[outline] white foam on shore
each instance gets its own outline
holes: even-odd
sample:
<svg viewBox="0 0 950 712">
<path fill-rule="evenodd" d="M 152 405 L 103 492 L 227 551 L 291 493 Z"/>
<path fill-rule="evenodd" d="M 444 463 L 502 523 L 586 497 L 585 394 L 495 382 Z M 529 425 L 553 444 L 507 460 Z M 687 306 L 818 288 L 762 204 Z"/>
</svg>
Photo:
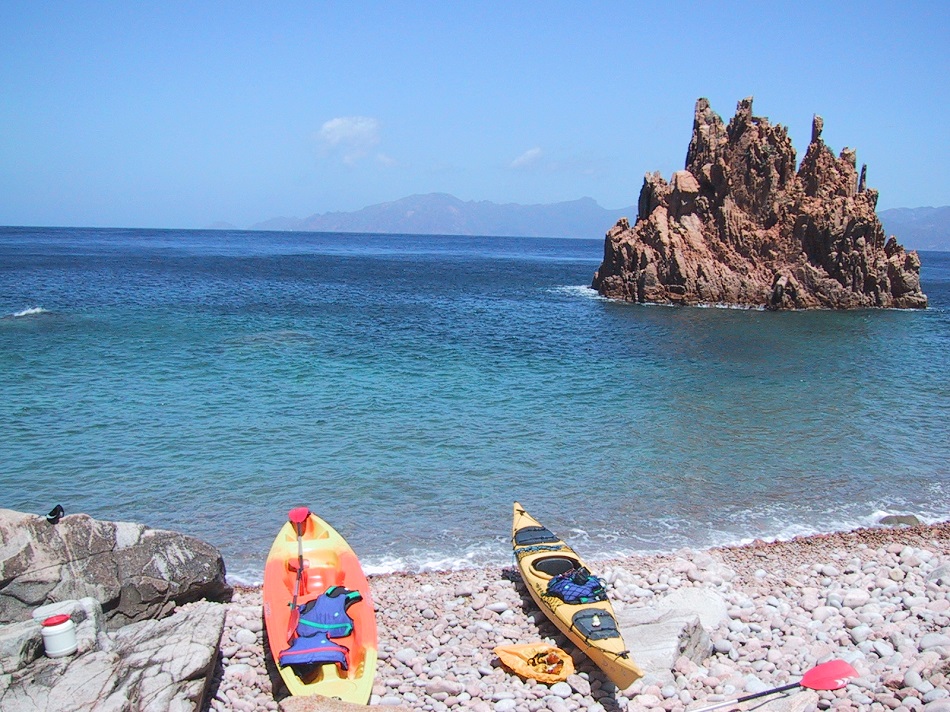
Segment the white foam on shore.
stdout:
<svg viewBox="0 0 950 712">
<path fill-rule="evenodd" d="M 237 572 L 228 572 L 226 576 L 227 581 L 231 586 L 259 587 L 263 584 L 262 571 L 259 569 L 245 569 Z"/>
<path fill-rule="evenodd" d="M 508 564 L 511 557 L 510 545 L 507 540 L 497 539 L 469 547 L 461 553 L 438 551 L 424 551 L 416 550 L 404 556 L 361 557 L 364 572 L 369 575 L 388 574 L 398 572 L 410 572 L 417 573 L 439 571 L 454 571 Z"/>
<path fill-rule="evenodd" d="M 426 551 L 417 551 L 404 556 L 390 555 L 376 556 L 360 556 L 361 566 L 366 575 L 384 575 L 396 573 L 418 573 L 477 569 L 492 566 L 503 566 L 511 563 L 512 554 L 507 541 L 495 541 L 471 547 L 462 554 Z M 227 579 L 230 584 L 244 586 L 260 586 L 263 581 L 263 564 L 259 567 L 246 567 L 227 572 Z"/>
<path fill-rule="evenodd" d="M 702 551 L 714 548 L 746 546 L 756 541 L 771 543 L 790 541 L 796 538 L 843 533 L 860 529 L 891 528 L 879 523 L 882 518 L 889 515 L 913 514 L 923 524 L 937 524 L 950 520 L 948 516 L 934 516 L 906 510 L 889 510 L 879 509 L 861 517 L 826 521 L 821 527 L 800 523 L 786 524 L 771 532 L 754 535 L 742 535 L 721 531 L 712 535 L 708 541 L 701 543 L 670 542 L 666 545 L 653 543 L 640 546 L 616 546 L 620 539 L 616 534 L 605 532 L 591 533 L 582 528 L 572 527 L 563 532 L 566 541 L 588 562 L 593 562 L 669 554 L 679 551 Z M 456 571 L 514 565 L 512 553 L 507 539 L 497 539 L 490 542 L 474 546 L 460 554 L 437 551 L 415 551 L 406 555 L 360 556 L 365 575 L 409 574 Z M 229 571 L 227 578 L 232 585 L 255 586 L 262 585 L 263 565 Z"/>
<path fill-rule="evenodd" d="M 881 519 L 886 516 L 913 514 L 921 524 L 931 525 L 947 521 L 946 516 L 930 516 L 917 512 L 910 512 L 906 510 L 877 510 L 861 518 L 836 521 L 828 521 L 825 526 L 820 527 L 799 523 L 790 523 L 783 526 L 776 532 L 768 535 L 727 537 L 708 546 L 696 547 L 687 547 L 703 549 L 710 548 L 744 546 L 757 541 L 763 541 L 767 543 L 785 542 L 802 537 L 809 537 L 849 532 L 860 529 L 891 528 L 880 523 Z M 633 552 L 623 556 L 642 554 L 644 552 Z M 671 553 L 666 550 L 654 553 Z"/>
</svg>

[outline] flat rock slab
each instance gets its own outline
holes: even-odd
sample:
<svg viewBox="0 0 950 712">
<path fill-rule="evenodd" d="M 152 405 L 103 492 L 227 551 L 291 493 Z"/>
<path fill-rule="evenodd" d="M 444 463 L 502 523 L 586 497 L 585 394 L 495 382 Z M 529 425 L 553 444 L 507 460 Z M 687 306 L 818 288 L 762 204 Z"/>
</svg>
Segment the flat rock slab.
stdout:
<svg viewBox="0 0 950 712">
<path fill-rule="evenodd" d="M 709 655 L 711 648 L 709 637 L 703 628 L 698 617 L 694 615 L 677 615 L 667 614 L 659 619 L 652 615 L 649 621 L 627 614 L 617 614 L 618 626 L 633 660 L 647 673 L 670 673 L 678 657 L 685 656 L 698 664 Z"/>
<path fill-rule="evenodd" d="M 702 589 L 680 589 L 665 596 L 656 598 L 651 603 L 651 607 L 660 612 L 672 612 L 677 615 L 697 616 L 704 628 L 714 629 L 722 622 L 728 619 L 728 606 L 724 598 L 714 590 Z"/>
<path fill-rule="evenodd" d="M 105 648 L 112 647 L 108 640 L 102 641 L 99 636 L 104 634 L 104 619 L 101 607 L 95 599 L 88 597 L 77 601 L 73 600 L 51 604 L 35 609 L 31 620 L 0 626 L 0 673 L 13 673 L 39 659 L 44 653 L 44 645 L 41 631 L 42 621 L 49 617 L 62 614 L 69 616 L 75 627 L 78 655 L 98 649 L 101 642 L 105 642 Z"/>
<path fill-rule="evenodd" d="M 0 626 L 0 674 L 13 673 L 38 659 L 43 651 L 42 637 L 40 631 L 40 627 L 35 621 L 31 620 Z"/>
<path fill-rule="evenodd" d="M 84 654 L 54 659 L 43 657 L 14 673 L 0 676 L 0 709 L 22 712 L 115 712 L 133 710 L 145 712 L 191 712 L 200 709 L 217 659 L 218 647 L 225 624 L 225 606 L 215 603 L 201 602 L 188 605 L 167 618 L 134 623 L 106 636 L 108 650 L 98 648 Z"/>
<path fill-rule="evenodd" d="M 669 673 L 679 657 L 684 656 L 700 665 L 711 652 L 711 643 L 706 628 L 714 628 L 727 617 L 727 607 L 724 599 L 713 591 L 699 591 L 683 590 L 662 598 L 651 601 L 650 608 L 625 608 L 617 611 L 618 626 L 634 661 L 647 673 Z"/>
</svg>

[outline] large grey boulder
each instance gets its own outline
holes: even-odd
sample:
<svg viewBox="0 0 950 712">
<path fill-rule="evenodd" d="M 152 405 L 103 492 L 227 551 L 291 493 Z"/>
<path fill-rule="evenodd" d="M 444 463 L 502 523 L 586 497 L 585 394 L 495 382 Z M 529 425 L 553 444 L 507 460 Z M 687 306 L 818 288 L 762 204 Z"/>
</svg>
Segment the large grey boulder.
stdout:
<svg viewBox="0 0 950 712">
<path fill-rule="evenodd" d="M 886 515 L 880 518 L 879 523 L 886 526 L 902 527 L 908 527 L 919 526 L 921 523 L 917 516 L 910 514 L 899 514 L 897 515 Z"/>
<path fill-rule="evenodd" d="M 132 523 L 100 521 L 83 514 L 68 515 L 54 525 L 41 516 L 0 509 L 0 624 L 29 620 L 34 609 L 45 604 L 90 597 L 100 602 L 109 628 L 114 630 L 128 623 L 167 615 L 177 605 L 202 599 L 217 601 L 229 600 L 232 592 L 225 579 L 225 567 L 220 551 L 199 539 L 175 532 L 155 529 Z"/>
<path fill-rule="evenodd" d="M 189 604 L 166 618 L 133 623 L 111 633 L 77 630 L 77 638 L 82 637 L 79 651 L 73 656 L 52 659 L 43 656 L 13 673 L 0 675 L 0 709 L 24 712 L 114 712 L 134 710 L 145 712 L 191 712 L 201 708 L 217 658 L 218 648 L 225 622 L 226 607 L 218 603 L 200 602 Z M 70 604 L 73 610 L 85 608 L 87 601 Z M 94 612 L 84 622 L 94 627 L 96 618 Z"/>
</svg>

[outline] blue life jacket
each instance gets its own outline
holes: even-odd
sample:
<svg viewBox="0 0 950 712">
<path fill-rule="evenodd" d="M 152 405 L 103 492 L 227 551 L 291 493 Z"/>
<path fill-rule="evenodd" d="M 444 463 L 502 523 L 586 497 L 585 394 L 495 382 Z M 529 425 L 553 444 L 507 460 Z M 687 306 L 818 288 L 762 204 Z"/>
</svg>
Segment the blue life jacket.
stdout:
<svg viewBox="0 0 950 712">
<path fill-rule="evenodd" d="M 587 603 L 607 600 L 606 591 L 601 581 L 590 573 L 586 568 L 582 567 L 567 571 L 552 577 L 547 586 L 547 594 L 555 596 L 570 604 Z"/>
<path fill-rule="evenodd" d="M 343 671 L 348 669 L 347 655 L 349 651 L 347 647 L 331 642 L 330 638 L 342 638 L 351 634 L 354 628 L 353 621 L 346 611 L 350 605 L 363 599 L 359 591 L 349 591 L 341 586 L 333 586 L 316 599 L 298 607 L 299 619 L 292 644 L 288 649 L 280 653 L 279 662 L 280 666 L 291 665 L 334 663 L 340 666 Z"/>
</svg>

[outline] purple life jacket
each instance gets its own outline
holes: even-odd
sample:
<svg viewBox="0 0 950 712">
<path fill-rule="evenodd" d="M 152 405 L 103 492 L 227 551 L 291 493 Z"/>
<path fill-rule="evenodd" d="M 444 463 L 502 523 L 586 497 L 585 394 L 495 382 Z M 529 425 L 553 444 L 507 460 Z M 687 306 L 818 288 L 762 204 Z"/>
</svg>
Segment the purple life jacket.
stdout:
<svg viewBox="0 0 950 712">
<path fill-rule="evenodd" d="M 316 599 L 298 607 L 299 619 L 291 646 L 279 654 L 279 662 L 280 666 L 333 663 L 339 665 L 342 670 L 348 670 L 347 655 L 349 651 L 347 647 L 334 643 L 329 639 L 346 637 L 352 633 L 354 628 L 353 621 L 346 611 L 350 605 L 363 599 L 359 591 L 349 591 L 341 586 L 333 586 Z"/>
</svg>

